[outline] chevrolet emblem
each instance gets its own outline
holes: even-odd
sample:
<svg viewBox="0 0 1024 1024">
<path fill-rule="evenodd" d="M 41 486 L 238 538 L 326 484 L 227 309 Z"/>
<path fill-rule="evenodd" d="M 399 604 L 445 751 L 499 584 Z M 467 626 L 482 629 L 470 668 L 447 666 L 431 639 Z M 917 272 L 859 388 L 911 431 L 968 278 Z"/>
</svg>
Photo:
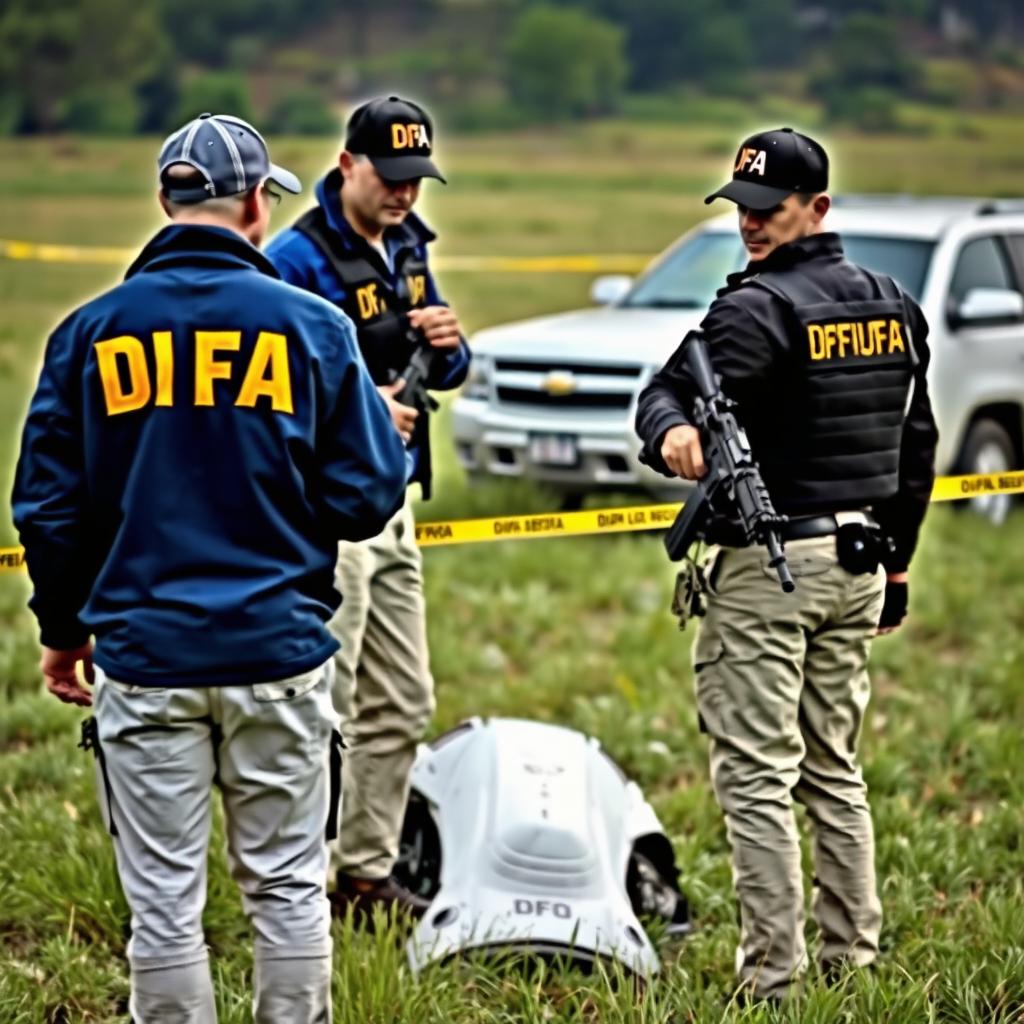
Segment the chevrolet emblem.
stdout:
<svg viewBox="0 0 1024 1024">
<path fill-rule="evenodd" d="M 561 397 L 574 393 L 578 387 L 576 379 L 572 373 L 561 371 L 552 371 L 541 381 L 541 388 L 552 397 Z"/>
</svg>

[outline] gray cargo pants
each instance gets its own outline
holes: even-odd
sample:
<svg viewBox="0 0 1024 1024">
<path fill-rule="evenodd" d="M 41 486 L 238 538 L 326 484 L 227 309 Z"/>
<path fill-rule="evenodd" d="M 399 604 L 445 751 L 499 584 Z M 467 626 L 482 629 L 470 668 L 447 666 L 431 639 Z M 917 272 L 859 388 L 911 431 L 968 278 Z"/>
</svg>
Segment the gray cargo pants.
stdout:
<svg viewBox="0 0 1024 1024">
<path fill-rule="evenodd" d="M 870 689 L 866 665 L 883 598 L 884 573 L 853 576 L 837 564 L 835 536 L 788 542 L 786 552 L 797 587 L 794 594 L 783 594 L 762 548 L 722 549 L 712 554 L 707 569 L 712 588 L 693 652 L 698 709 L 710 742 L 711 777 L 716 797 L 725 814 L 742 925 L 736 971 L 759 996 L 780 996 L 805 965 L 804 896 L 799 839 L 792 799 L 804 805 L 814 829 L 814 915 L 822 935 L 821 961 L 867 964 L 877 956 L 882 911 L 876 891 L 873 830 L 865 785 L 857 759 L 857 744 Z"/>
<path fill-rule="evenodd" d="M 410 773 L 418 741 L 423 737 L 434 708 L 433 681 L 429 666 L 421 552 L 415 542 L 415 524 L 408 500 L 378 536 L 359 543 L 341 542 L 335 582 L 342 594 L 342 605 L 328 626 L 342 645 L 335 656 L 336 674 L 334 697 L 347 747 L 343 777 L 342 821 L 338 841 L 332 852 L 336 868 L 359 878 L 385 878 L 395 863 L 408 795 Z"/>
<path fill-rule="evenodd" d="M 130 1011 L 135 1024 L 216 1024 L 216 1013 L 202 926 L 213 786 L 220 787 L 224 806 L 229 863 L 254 932 L 254 1019 L 257 1024 L 326 1024 L 331 1020 L 329 907 L 325 893 L 328 858 L 325 831 L 328 816 L 330 736 L 337 722 L 331 703 L 332 664 L 299 676 L 270 683 L 202 688 L 137 687 L 108 679 L 98 670 L 93 700 L 102 760 L 97 759 L 98 790 L 113 832 L 118 872 L 132 915 L 132 934 L 127 949 L 131 970 Z"/>
</svg>

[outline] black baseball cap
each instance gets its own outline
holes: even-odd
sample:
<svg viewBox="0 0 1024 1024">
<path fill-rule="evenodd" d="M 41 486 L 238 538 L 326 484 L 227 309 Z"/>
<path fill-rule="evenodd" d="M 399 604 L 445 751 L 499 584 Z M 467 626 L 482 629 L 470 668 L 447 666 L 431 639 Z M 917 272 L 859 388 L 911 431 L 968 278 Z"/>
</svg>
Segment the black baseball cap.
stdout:
<svg viewBox="0 0 1024 1024">
<path fill-rule="evenodd" d="M 427 113 L 415 103 L 393 96 L 376 98 L 362 105 L 353 112 L 347 124 L 345 148 L 351 153 L 366 155 L 382 178 L 392 181 L 403 181 L 416 178 L 431 177 L 446 182 L 431 158 L 433 139 L 433 125 Z"/>
<path fill-rule="evenodd" d="M 169 136 L 163 144 L 157 161 L 163 194 L 171 201 L 184 204 L 197 203 L 215 197 L 224 197 L 243 193 L 266 179 L 272 180 L 284 190 L 294 194 L 301 193 L 301 183 L 294 174 L 271 163 L 266 142 L 250 124 L 236 117 L 203 113 Z M 167 169 L 176 164 L 184 164 L 192 167 L 205 178 L 205 184 L 198 187 L 176 187 L 172 178 L 164 176 Z"/>
<path fill-rule="evenodd" d="M 828 189 L 829 163 L 825 149 L 814 140 L 785 126 L 751 136 L 740 145 L 734 165 L 732 180 L 703 200 L 706 204 L 721 196 L 753 210 L 769 210 L 795 192 L 818 193 Z"/>
</svg>

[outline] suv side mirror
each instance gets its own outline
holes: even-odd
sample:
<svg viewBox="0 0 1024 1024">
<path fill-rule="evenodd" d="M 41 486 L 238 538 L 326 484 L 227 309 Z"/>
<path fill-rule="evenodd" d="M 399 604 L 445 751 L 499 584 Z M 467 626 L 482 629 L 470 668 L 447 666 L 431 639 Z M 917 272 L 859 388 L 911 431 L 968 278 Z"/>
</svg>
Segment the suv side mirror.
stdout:
<svg viewBox="0 0 1024 1024">
<path fill-rule="evenodd" d="M 1011 289 L 993 288 L 972 288 L 967 293 L 963 300 L 950 318 L 952 326 L 956 327 L 973 324 L 978 325 L 1016 322 L 1024 319 L 1024 295 Z"/>
<path fill-rule="evenodd" d="M 627 275 L 605 275 L 594 280 L 591 286 L 590 295 L 592 301 L 599 305 L 611 305 L 620 301 L 630 289 L 634 279 Z"/>
</svg>

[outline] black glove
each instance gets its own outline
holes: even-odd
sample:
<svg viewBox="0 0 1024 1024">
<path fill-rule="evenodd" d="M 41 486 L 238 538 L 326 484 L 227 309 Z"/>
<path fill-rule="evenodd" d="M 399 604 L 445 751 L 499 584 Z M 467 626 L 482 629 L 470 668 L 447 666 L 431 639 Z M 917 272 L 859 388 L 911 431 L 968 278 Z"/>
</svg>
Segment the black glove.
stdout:
<svg viewBox="0 0 1024 1024">
<path fill-rule="evenodd" d="M 906 616 L 908 604 L 908 582 L 886 581 L 884 603 L 877 626 L 881 629 L 898 627 Z"/>
</svg>

